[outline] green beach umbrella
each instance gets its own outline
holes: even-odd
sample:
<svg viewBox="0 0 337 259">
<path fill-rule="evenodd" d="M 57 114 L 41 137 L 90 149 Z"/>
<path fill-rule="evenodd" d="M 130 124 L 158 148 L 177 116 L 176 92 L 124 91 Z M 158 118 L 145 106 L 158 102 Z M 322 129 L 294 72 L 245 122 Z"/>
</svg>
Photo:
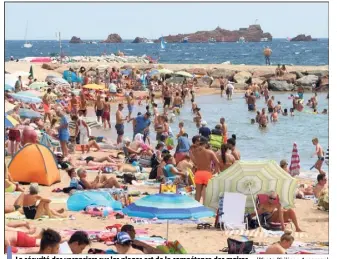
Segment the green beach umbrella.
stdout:
<svg viewBox="0 0 337 259">
<path fill-rule="evenodd" d="M 30 67 L 29 73 L 32 78 L 34 78 L 33 69 L 32 64 Z"/>
<path fill-rule="evenodd" d="M 176 74 L 174 75 L 179 75 L 185 77 L 192 78 L 193 76 L 193 75 L 185 71 L 179 71 L 174 73 Z"/>
<path fill-rule="evenodd" d="M 226 170 L 210 180 L 207 186 L 206 193 L 205 203 L 204 205 L 215 210 L 216 210 L 218 206 L 219 196 L 225 192 L 236 192 L 241 193 L 247 196 L 246 207 L 247 211 L 254 211 L 255 199 L 257 194 L 264 194 L 273 191 L 278 194 L 282 206 L 286 208 L 294 207 L 295 194 L 295 190 L 297 186 L 297 180 L 287 173 L 274 161 L 238 161 Z"/>
<path fill-rule="evenodd" d="M 172 71 L 168 69 L 160 69 L 158 70 L 159 74 L 165 74 L 163 75 L 173 74 L 173 71 Z"/>
</svg>

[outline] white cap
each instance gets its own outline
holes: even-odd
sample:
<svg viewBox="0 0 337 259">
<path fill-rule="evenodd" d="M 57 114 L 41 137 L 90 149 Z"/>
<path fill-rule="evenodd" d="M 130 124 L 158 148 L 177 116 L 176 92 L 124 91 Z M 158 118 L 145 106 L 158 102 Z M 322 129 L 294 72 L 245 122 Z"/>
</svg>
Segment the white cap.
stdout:
<svg viewBox="0 0 337 259">
<path fill-rule="evenodd" d="M 201 124 L 201 125 L 206 126 L 207 124 L 207 122 L 206 121 L 202 121 Z"/>
<path fill-rule="evenodd" d="M 131 142 L 129 138 L 127 137 L 126 136 L 123 140 L 124 143 L 130 143 Z"/>
</svg>

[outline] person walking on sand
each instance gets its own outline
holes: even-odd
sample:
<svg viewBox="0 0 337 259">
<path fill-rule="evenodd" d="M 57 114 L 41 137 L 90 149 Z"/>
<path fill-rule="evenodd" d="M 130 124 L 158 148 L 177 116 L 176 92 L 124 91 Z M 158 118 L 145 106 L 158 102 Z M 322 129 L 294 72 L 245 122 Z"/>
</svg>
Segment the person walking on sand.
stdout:
<svg viewBox="0 0 337 259">
<path fill-rule="evenodd" d="M 44 116 L 44 123 L 46 122 L 47 116 L 48 118 L 51 124 L 51 120 L 52 121 L 50 108 L 51 102 L 51 90 L 52 89 L 48 88 L 46 93 L 43 97 L 42 99 L 44 112 L 45 113 Z"/>
<path fill-rule="evenodd" d="M 319 142 L 318 138 L 313 138 L 312 141 L 313 145 L 317 148 L 315 148 L 315 152 L 312 156 L 312 157 L 317 156 L 318 158 L 317 162 L 315 163 L 314 168 L 316 168 L 319 172 L 321 174 L 325 174 L 325 173 L 322 169 L 322 167 L 324 159 L 324 152 L 322 147 L 319 143 Z"/>
<path fill-rule="evenodd" d="M 97 118 L 97 122 L 100 123 L 102 120 L 104 106 L 104 102 L 101 100 L 101 96 L 99 95 L 98 95 L 95 103 L 94 108 Z"/>
<path fill-rule="evenodd" d="M 59 139 L 63 156 L 66 157 L 68 156 L 68 149 L 67 144 L 69 140 L 70 136 L 68 126 L 68 121 L 66 117 L 62 111 L 62 108 L 60 107 L 59 106 L 56 110 L 56 114 L 59 118 L 60 116 L 60 124 L 58 128 L 57 127 L 58 131 Z"/>
<path fill-rule="evenodd" d="M 268 45 L 264 50 L 264 53 L 266 65 L 270 65 L 270 57 L 272 53 L 272 51 L 269 47 Z"/>
<path fill-rule="evenodd" d="M 200 137 L 200 141 L 198 146 L 193 149 L 193 152 L 191 152 L 191 158 L 197 169 L 195 173 L 195 177 L 196 191 L 195 198 L 199 203 L 202 197 L 204 203 L 206 194 L 205 192 L 208 182 L 213 176 L 212 171 L 213 173 L 212 162 L 216 170 L 216 174 L 219 170 L 219 161 L 215 154 L 211 149 L 207 149 L 208 143 L 207 139 L 203 137 Z"/>
<path fill-rule="evenodd" d="M 82 111 L 84 117 L 86 117 L 87 113 L 87 103 L 85 97 L 83 93 L 83 91 L 81 91 L 80 94 L 79 107 L 79 111 Z"/>
<path fill-rule="evenodd" d="M 102 117 L 104 126 L 104 129 L 106 129 L 106 124 L 108 124 L 110 130 L 111 128 L 110 118 L 110 114 L 111 108 L 109 102 L 109 98 L 107 97 L 105 97 L 105 101 L 103 107 L 103 113 Z"/>
<path fill-rule="evenodd" d="M 117 132 L 117 145 L 122 143 L 123 142 L 124 128 L 124 122 L 126 119 L 127 118 L 123 118 L 123 116 L 122 112 L 124 108 L 123 103 L 119 103 L 121 104 L 118 104 L 118 108 L 116 112 L 116 123 L 115 128 Z"/>
</svg>

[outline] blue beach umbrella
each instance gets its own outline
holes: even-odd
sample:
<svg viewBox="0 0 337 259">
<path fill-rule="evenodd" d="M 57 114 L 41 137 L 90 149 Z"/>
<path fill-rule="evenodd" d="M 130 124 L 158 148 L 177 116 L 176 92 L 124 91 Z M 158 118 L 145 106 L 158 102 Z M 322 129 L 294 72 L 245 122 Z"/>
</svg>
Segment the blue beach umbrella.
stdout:
<svg viewBox="0 0 337 259">
<path fill-rule="evenodd" d="M 151 77 L 157 74 L 159 74 L 159 71 L 157 70 L 153 70 L 149 73 L 149 77 L 150 75 Z"/>
<path fill-rule="evenodd" d="M 128 76 L 131 74 L 132 70 L 131 69 L 127 69 L 120 72 L 122 73 L 120 74 Z"/>
<path fill-rule="evenodd" d="M 25 118 L 37 118 L 41 117 L 41 114 L 40 113 L 33 110 L 27 109 L 20 109 L 19 112 L 19 116 Z"/>
<path fill-rule="evenodd" d="M 168 239 L 168 230 L 169 220 L 178 219 L 196 219 L 214 216 L 214 212 L 188 196 L 184 195 L 174 194 L 168 194 L 160 193 L 162 194 L 149 195 L 138 200 L 123 209 L 122 212 L 130 217 L 148 218 L 167 219 L 167 241 Z"/>
<path fill-rule="evenodd" d="M 5 91 L 13 91 L 14 90 L 14 86 L 7 84 L 5 84 L 5 88 L 4 86 Z"/>
<path fill-rule="evenodd" d="M 18 123 L 14 118 L 9 115 L 5 114 L 5 119 L 4 124 L 5 122 L 5 128 L 10 128 L 15 127 Z"/>
<path fill-rule="evenodd" d="M 25 103 L 41 103 L 42 101 L 41 99 L 37 97 L 33 97 L 24 95 L 16 94 L 12 93 L 14 94 L 10 94 L 10 96 L 16 100 L 21 101 Z"/>
</svg>

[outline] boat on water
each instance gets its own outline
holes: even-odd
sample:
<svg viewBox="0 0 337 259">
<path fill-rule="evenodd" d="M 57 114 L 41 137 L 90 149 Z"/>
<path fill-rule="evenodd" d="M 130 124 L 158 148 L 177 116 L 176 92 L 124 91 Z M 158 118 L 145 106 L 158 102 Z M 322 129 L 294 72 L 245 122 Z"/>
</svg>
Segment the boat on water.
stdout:
<svg viewBox="0 0 337 259">
<path fill-rule="evenodd" d="M 184 37 L 181 42 L 184 43 L 188 43 L 188 39 L 189 41 L 188 37 Z"/>
<path fill-rule="evenodd" d="M 27 40 L 28 25 L 28 23 L 27 21 L 25 35 L 24 41 L 25 39 L 25 42 L 23 46 L 25 48 L 31 48 L 33 45 L 28 41 Z"/>
<path fill-rule="evenodd" d="M 208 41 L 210 43 L 216 43 L 216 39 L 214 38 L 209 38 Z"/>
<path fill-rule="evenodd" d="M 147 39 L 143 42 L 146 43 L 150 44 L 155 43 L 151 40 Z"/>
<path fill-rule="evenodd" d="M 261 37 L 260 42 L 268 42 L 270 40 L 267 38 L 262 38 Z"/>
<path fill-rule="evenodd" d="M 246 42 L 244 37 L 242 35 L 242 38 L 241 36 L 237 42 L 238 43 L 245 43 Z"/>
</svg>

